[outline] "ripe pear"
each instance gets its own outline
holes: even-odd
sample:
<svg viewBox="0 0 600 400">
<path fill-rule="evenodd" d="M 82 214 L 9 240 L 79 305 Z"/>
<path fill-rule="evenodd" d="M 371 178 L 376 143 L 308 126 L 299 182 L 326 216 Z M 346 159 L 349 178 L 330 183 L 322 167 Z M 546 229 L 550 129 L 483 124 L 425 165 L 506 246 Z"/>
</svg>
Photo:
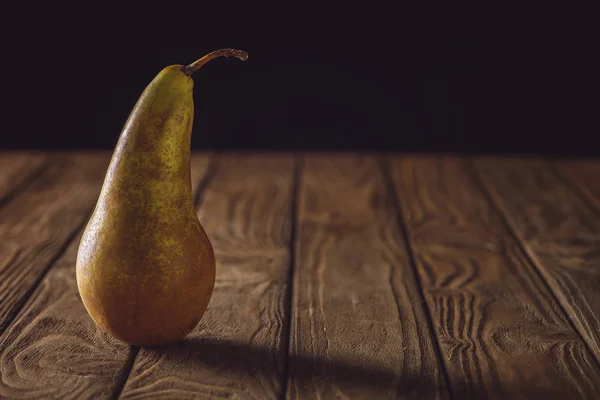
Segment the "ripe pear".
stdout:
<svg viewBox="0 0 600 400">
<path fill-rule="evenodd" d="M 194 83 L 190 75 L 207 62 L 219 56 L 233 56 L 243 60 L 247 60 L 247 53 L 233 49 L 222 49 L 210 53 L 188 66 L 172 65 L 163 69 L 145 89 L 131 113 L 122 131 L 112 157 L 96 206 L 83 234 L 77 254 L 76 274 L 78 289 L 86 309 L 98 326 L 121 341 L 138 346 L 159 346 L 183 339 L 194 329 L 205 312 L 213 291 L 215 279 L 215 257 L 212 246 L 196 215 L 191 187 L 190 158 L 191 134 L 194 111 L 192 91 Z"/>
</svg>

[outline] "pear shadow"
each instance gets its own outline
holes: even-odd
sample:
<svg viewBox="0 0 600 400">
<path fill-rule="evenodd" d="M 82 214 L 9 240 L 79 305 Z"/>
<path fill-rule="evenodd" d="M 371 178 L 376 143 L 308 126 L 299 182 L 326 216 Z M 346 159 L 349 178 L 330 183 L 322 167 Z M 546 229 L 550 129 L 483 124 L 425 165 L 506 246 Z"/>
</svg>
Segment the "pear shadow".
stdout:
<svg viewBox="0 0 600 400">
<path fill-rule="evenodd" d="M 459 379 L 455 378 L 451 385 L 451 393 L 446 388 L 438 389 L 446 380 L 441 376 L 436 380 L 429 376 L 405 373 L 335 358 L 327 358 L 292 355 L 286 360 L 285 356 L 273 348 L 255 345 L 251 343 L 212 338 L 188 338 L 169 346 L 145 349 L 152 353 L 165 356 L 177 363 L 184 362 L 190 368 L 209 368 L 213 370 L 249 376 L 253 379 L 274 379 L 280 382 L 295 382 L 295 387 L 306 387 L 313 385 L 324 390 L 333 387 L 342 388 L 344 392 L 366 398 L 401 398 L 412 399 L 439 398 L 443 399 L 454 398 L 487 398 L 491 395 L 507 398 L 517 398 L 535 399 L 543 397 L 554 398 L 566 398 L 573 395 L 573 388 L 558 385 L 553 387 L 539 386 L 534 382 L 508 387 L 504 385 L 483 386 L 480 382 L 473 381 L 476 377 L 464 376 Z M 429 363 L 423 359 L 424 364 Z"/>
<path fill-rule="evenodd" d="M 333 358 L 316 358 L 304 356 L 290 356 L 287 361 L 285 355 L 272 348 L 241 342 L 211 338 L 189 338 L 169 346 L 146 349 L 152 353 L 163 354 L 175 360 L 183 360 L 191 368 L 208 368 L 227 371 L 236 375 L 248 375 L 253 379 L 276 379 L 283 383 L 286 379 L 286 370 L 289 379 L 298 385 L 313 384 L 321 386 L 336 386 L 355 393 L 367 393 L 380 396 L 391 395 L 395 398 L 435 398 L 435 388 L 440 384 L 423 377 L 402 375 L 398 372 L 349 362 Z"/>
</svg>

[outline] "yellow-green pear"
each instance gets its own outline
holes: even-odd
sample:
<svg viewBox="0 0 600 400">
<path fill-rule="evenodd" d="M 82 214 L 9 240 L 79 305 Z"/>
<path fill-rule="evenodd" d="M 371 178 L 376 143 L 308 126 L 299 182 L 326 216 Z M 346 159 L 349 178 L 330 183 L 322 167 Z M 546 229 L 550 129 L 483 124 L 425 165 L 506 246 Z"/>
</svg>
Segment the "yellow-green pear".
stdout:
<svg viewBox="0 0 600 400">
<path fill-rule="evenodd" d="M 212 246 L 197 217 L 192 194 L 190 171 L 191 133 L 194 113 L 192 73 L 209 61 L 219 56 L 233 56 L 243 60 L 248 59 L 245 52 L 233 49 L 221 49 L 207 55 L 188 66 L 172 65 L 164 68 L 146 88 L 137 102 L 122 131 L 110 162 L 97 204 L 82 236 L 77 257 L 76 275 L 79 292 L 88 312 L 98 326 L 115 337 L 132 345 L 143 346 L 157 346 L 181 340 L 194 329 L 205 312 L 213 291 L 215 279 L 215 258 Z"/>
</svg>

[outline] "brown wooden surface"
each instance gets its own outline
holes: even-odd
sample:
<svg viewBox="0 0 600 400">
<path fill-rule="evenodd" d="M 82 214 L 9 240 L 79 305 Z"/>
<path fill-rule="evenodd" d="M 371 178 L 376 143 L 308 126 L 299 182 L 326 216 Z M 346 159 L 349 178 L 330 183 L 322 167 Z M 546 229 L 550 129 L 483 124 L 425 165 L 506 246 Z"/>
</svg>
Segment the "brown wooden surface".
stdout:
<svg viewBox="0 0 600 400">
<path fill-rule="evenodd" d="M 508 222 L 530 253 L 541 273 L 546 279 L 572 322 L 600 362 L 600 269 L 598 254 L 600 247 L 600 217 L 598 210 L 575 188 L 580 184 L 584 184 L 590 195 L 597 192 L 597 184 L 591 180 L 590 170 L 582 169 L 575 164 L 558 164 L 555 168 L 572 176 L 575 180 L 566 181 L 552 171 L 547 164 L 539 160 L 476 160 L 475 166 L 483 176 L 483 180 L 494 200 L 504 212 Z M 597 163 L 595 170 L 600 171 Z M 576 178 L 579 174 L 581 181 Z"/>
<path fill-rule="evenodd" d="M 22 192 L 15 195 L 0 211 L 0 332 L 4 329 L 18 307 L 55 259 L 64 249 L 74 232 L 85 223 L 94 206 L 109 159 L 109 154 L 69 155 L 59 155 L 52 157 L 43 173 Z"/>
<path fill-rule="evenodd" d="M 4 203 L 13 193 L 31 181 L 37 174 L 41 173 L 43 168 L 47 165 L 48 158 L 45 154 L 39 153 L 23 153 L 25 152 L 16 153 L 4 152 L 0 154 L 0 204 Z"/>
<path fill-rule="evenodd" d="M 433 317 L 451 385 L 458 398 L 509 398 L 542 396 L 546 398 L 589 398 L 600 390 L 600 370 L 596 367 L 594 358 L 571 325 L 548 289 L 505 226 L 498 214 L 488 202 L 459 159 L 447 158 L 409 158 L 392 162 L 392 172 L 421 279 Z"/>
<path fill-rule="evenodd" d="M 75 257 L 82 229 L 96 201 L 111 153 L 48 154 L 0 151 L 0 399 L 218 398 L 288 399 L 471 398 L 597 398 L 600 391 L 600 197 L 600 161 L 549 161 L 521 158 L 346 155 L 241 154 L 195 155 L 192 169 L 199 216 L 215 248 L 218 261 L 216 289 L 208 309 L 197 329 L 183 342 L 161 348 L 131 348 L 99 330 L 87 314 L 78 295 L 75 279 Z"/>
<path fill-rule="evenodd" d="M 422 399 L 447 398 L 447 392 L 440 365 L 435 354 L 432 338 L 407 250 L 404 244 L 377 160 L 372 158 L 320 156 L 307 158 L 300 178 L 296 254 L 292 311 L 291 343 L 289 365 L 288 399 L 341 398 L 407 398 Z"/>
</svg>

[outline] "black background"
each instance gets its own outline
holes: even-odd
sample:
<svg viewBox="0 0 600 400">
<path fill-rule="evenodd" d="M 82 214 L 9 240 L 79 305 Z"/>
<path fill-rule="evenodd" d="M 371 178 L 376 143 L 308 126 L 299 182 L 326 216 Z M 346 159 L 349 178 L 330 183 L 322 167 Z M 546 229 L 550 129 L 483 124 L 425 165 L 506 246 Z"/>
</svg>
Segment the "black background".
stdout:
<svg viewBox="0 0 600 400">
<path fill-rule="evenodd" d="M 0 18 L 2 107 L 1 148 L 113 148 L 126 118 L 144 88 L 164 66 L 188 63 L 217 48 L 232 47 L 247 50 L 251 58 L 245 63 L 232 59 L 216 59 L 194 75 L 196 112 L 192 146 L 203 149 L 386 150 L 409 152 L 484 152 L 600 155 L 597 144 L 596 97 L 597 50 L 596 13 L 572 2 L 542 3 L 515 1 L 395 2 L 393 6 L 375 6 L 371 3 L 334 5 L 280 2 L 276 5 L 195 2 L 193 6 L 179 2 L 149 3 L 81 1 L 58 2 L 3 2 Z"/>
</svg>

